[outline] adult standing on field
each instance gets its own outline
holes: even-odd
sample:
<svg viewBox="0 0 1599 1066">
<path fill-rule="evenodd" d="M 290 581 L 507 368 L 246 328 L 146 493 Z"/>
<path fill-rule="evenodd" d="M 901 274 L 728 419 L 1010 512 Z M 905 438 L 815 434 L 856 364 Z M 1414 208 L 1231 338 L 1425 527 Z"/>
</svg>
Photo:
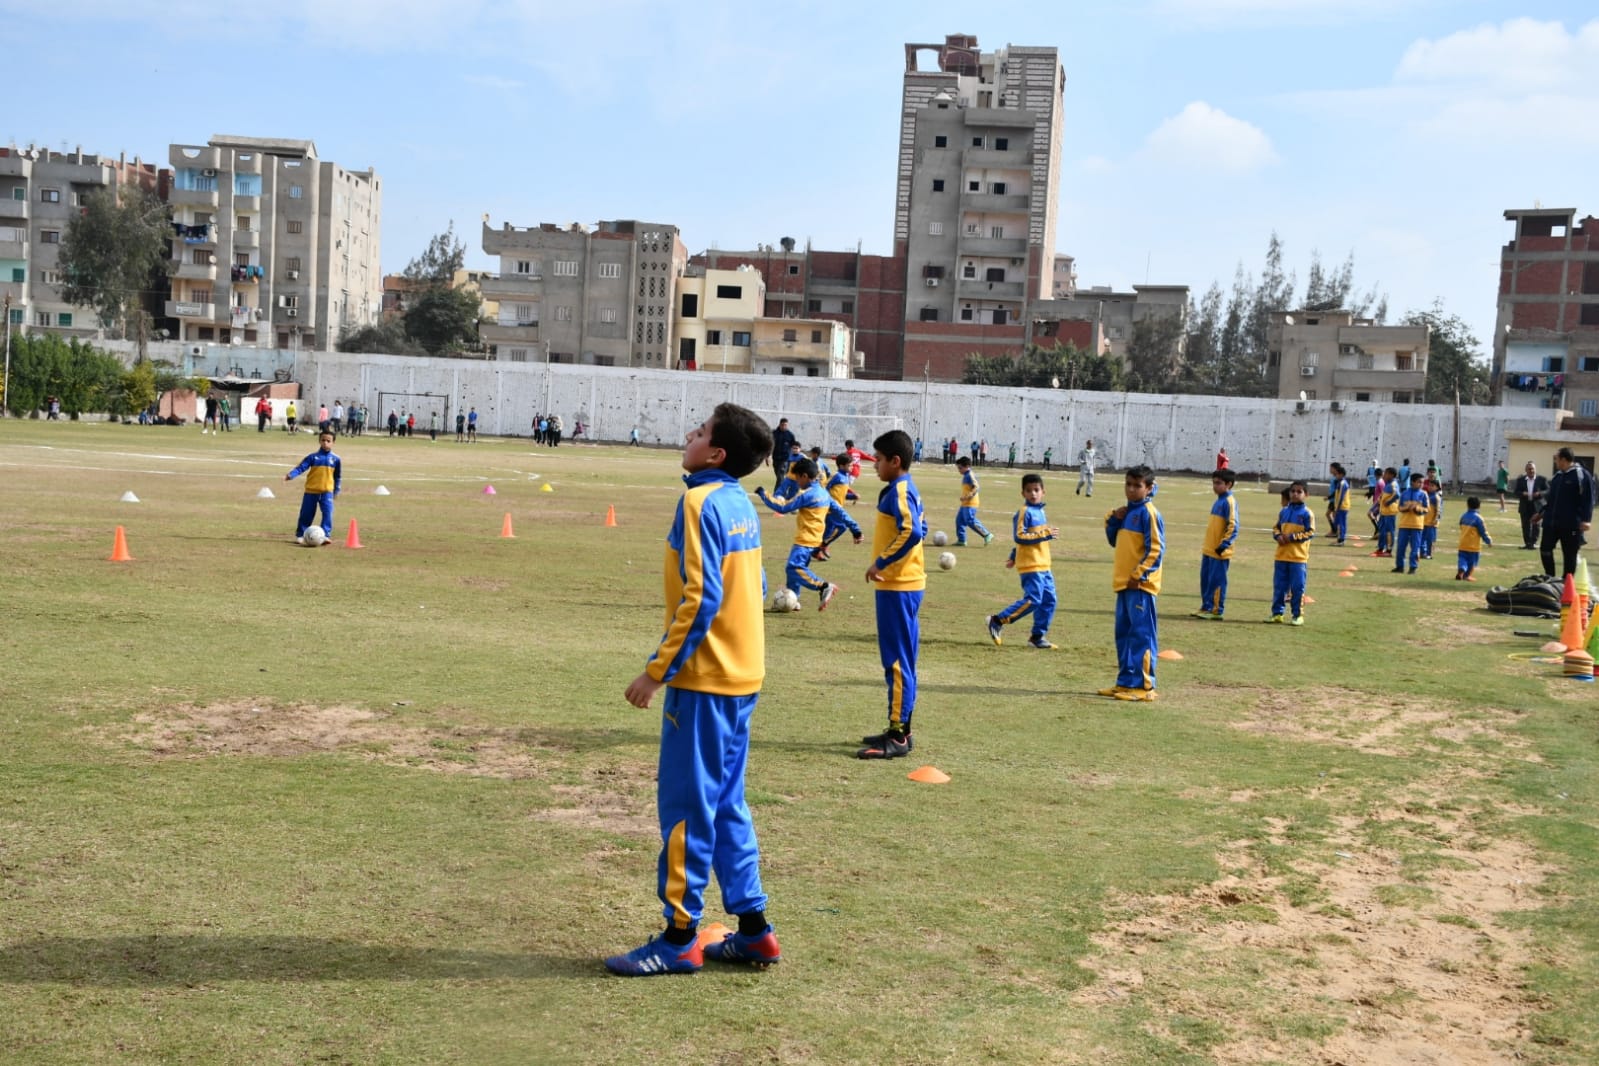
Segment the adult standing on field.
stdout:
<svg viewBox="0 0 1599 1066">
<path fill-rule="evenodd" d="M 1595 502 L 1595 484 L 1593 475 L 1577 462 L 1571 448 L 1562 446 L 1554 455 L 1555 475 L 1550 479 L 1541 519 L 1542 533 L 1540 552 L 1544 573 L 1554 575 L 1554 548 L 1558 544 L 1562 553 L 1561 577 L 1575 572 L 1578 553 L 1591 523 Z"/>
<path fill-rule="evenodd" d="M 1097 454 L 1091 439 L 1086 439 L 1083 447 L 1078 453 L 1079 473 L 1079 481 L 1073 494 L 1081 494 L 1085 488 L 1087 497 L 1092 497 L 1095 468 L 1097 461 Z"/>
<path fill-rule="evenodd" d="M 774 493 L 781 483 L 786 471 L 793 445 L 796 441 L 796 437 L 789 426 L 789 419 L 782 417 L 772 432 L 773 446 L 771 453 L 771 461 L 774 477 Z"/>
<path fill-rule="evenodd" d="M 1504 460 L 1499 460 L 1495 483 L 1497 492 L 1500 512 L 1503 513 L 1506 509 L 1506 495 L 1508 491 L 1508 471 Z"/>
<path fill-rule="evenodd" d="M 1522 550 L 1532 550 L 1535 546 L 1534 517 L 1543 506 L 1544 497 L 1548 489 L 1548 480 L 1537 474 L 1535 463 L 1528 461 L 1525 466 L 1524 473 L 1516 482 L 1516 492 L 1523 539 Z"/>
</svg>

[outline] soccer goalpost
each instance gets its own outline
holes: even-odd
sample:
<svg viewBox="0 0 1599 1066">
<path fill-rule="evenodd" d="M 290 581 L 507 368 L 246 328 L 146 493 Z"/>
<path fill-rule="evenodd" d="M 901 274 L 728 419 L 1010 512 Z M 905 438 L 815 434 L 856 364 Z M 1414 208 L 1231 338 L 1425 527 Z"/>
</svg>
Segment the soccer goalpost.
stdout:
<svg viewBox="0 0 1599 1066">
<path fill-rule="evenodd" d="M 426 433 L 429 415 L 437 411 L 440 417 L 440 432 L 453 432 L 450 397 L 445 394 L 379 391 L 377 407 L 368 419 L 367 432 L 374 434 L 387 431 L 387 420 L 390 410 L 394 411 L 403 425 L 408 414 L 413 413 L 417 416 L 417 430 Z"/>
<path fill-rule="evenodd" d="M 818 445 L 829 462 L 844 448 L 846 440 L 853 440 L 856 447 L 869 454 L 872 450 L 872 441 L 884 433 L 896 429 L 903 429 L 902 418 L 896 415 L 861 413 L 831 413 L 823 414 L 798 411 L 775 411 L 755 409 L 754 413 L 758 414 L 774 428 L 784 416 L 789 420 L 789 427 L 805 452 Z"/>
</svg>

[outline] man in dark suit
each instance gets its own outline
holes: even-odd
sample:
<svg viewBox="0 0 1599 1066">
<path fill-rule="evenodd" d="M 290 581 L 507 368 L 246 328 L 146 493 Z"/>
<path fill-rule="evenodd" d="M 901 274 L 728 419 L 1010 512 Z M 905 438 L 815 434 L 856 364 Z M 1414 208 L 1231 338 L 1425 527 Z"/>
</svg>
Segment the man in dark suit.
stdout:
<svg viewBox="0 0 1599 1066">
<path fill-rule="evenodd" d="M 1533 518 L 1538 512 L 1548 488 L 1547 478 L 1537 475 L 1535 464 L 1529 461 L 1525 467 L 1524 474 L 1516 480 L 1515 485 L 1523 539 L 1523 550 L 1533 550 L 1536 546 L 1536 538 L 1533 526 Z"/>
<path fill-rule="evenodd" d="M 1541 520 L 1542 533 L 1541 560 L 1545 574 L 1554 574 L 1554 548 L 1559 545 L 1563 558 L 1562 576 L 1573 573 L 1580 548 L 1584 540 L 1583 534 L 1589 530 L 1595 504 L 1595 483 L 1592 475 L 1576 461 L 1571 447 L 1561 447 L 1554 455 L 1555 475 L 1550 481 Z"/>
</svg>

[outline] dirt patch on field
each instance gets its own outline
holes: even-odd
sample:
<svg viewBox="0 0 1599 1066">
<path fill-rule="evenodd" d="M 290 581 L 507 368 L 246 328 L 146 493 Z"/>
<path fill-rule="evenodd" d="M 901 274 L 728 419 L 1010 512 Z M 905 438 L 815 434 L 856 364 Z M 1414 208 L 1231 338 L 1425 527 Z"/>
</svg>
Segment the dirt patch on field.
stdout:
<svg viewBox="0 0 1599 1066">
<path fill-rule="evenodd" d="M 552 785 L 551 791 L 556 801 L 564 805 L 547 807 L 535 812 L 534 817 L 545 822 L 600 830 L 644 838 L 658 835 L 659 829 L 655 816 L 655 766 L 641 763 L 619 762 L 587 770 L 580 782 Z"/>
<path fill-rule="evenodd" d="M 1075 996 L 1086 1004 L 1109 1004 L 1145 999 L 1154 1017 L 1202 1017 L 1219 1025 L 1220 1039 L 1206 1049 L 1218 1063 L 1304 1062 L 1385 1066 L 1418 1063 L 1477 1066 L 1518 1061 L 1533 1006 L 1521 989 L 1521 969 L 1532 959 L 1524 937 L 1504 923 L 1505 914 L 1537 907 L 1536 888 L 1551 872 L 1524 844 L 1477 831 L 1477 811 L 1438 813 L 1427 805 L 1441 788 L 1393 808 L 1335 820 L 1326 838 L 1285 874 L 1280 859 L 1270 874 L 1251 841 L 1226 845 L 1217 859 L 1230 874 L 1187 895 L 1123 900 L 1123 917 L 1095 939 L 1100 954 L 1085 962 L 1101 979 Z M 1420 848 L 1428 859 L 1424 872 L 1401 873 Z M 1287 826 L 1273 825 L 1271 837 L 1280 846 Z"/>
<path fill-rule="evenodd" d="M 1424 752 L 1468 752 L 1480 742 L 1493 758 L 1509 757 L 1537 761 L 1528 743 L 1511 731 L 1518 717 L 1514 711 L 1478 706 L 1465 713 L 1456 705 L 1411 698 L 1365 695 L 1352 699 L 1348 692 L 1326 695 L 1303 692 L 1281 693 L 1268 691 L 1261 694 L 1244 720 L 1232 723 L 1237 729 L 1265 736 L 1341 745 L 1369 754 L 1402 756 Z"/>
<path fill-rule="evenodd" d="M 435 729 L 401 719 L 392 714 L 346 706 L 279 705 L 265 702 L 233 701 L 202 706 L 182 705 L 163 712 L 147 712 L 134 717 L 134 728 L 123 738 L 163 758 L 189 758 L 231 754 L 289 758 L 322 752 L 340 752 L 383 763 L 444 772 L 513 779 L 538 776 L 542 759 L 517 729 Z"/>
</svg>

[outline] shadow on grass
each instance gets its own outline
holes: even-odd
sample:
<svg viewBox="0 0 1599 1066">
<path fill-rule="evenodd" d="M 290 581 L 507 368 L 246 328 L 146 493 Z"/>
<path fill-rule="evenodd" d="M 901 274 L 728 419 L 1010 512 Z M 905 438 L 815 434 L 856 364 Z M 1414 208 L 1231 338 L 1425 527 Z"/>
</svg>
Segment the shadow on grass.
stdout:
<svg viewBox="0 0 1599 1066">
<path fill-rule="evenodd" d="M 0 984 L 55 983 L 112 986 L 195 985 L 228 981 L 341 980 L 529 979 L 594 977 L 603 972 L 598 958 L 385 945 L 303 936 L 154 935 L 150 936 L 51 937 L 0 945 Z"/>
</svg>

